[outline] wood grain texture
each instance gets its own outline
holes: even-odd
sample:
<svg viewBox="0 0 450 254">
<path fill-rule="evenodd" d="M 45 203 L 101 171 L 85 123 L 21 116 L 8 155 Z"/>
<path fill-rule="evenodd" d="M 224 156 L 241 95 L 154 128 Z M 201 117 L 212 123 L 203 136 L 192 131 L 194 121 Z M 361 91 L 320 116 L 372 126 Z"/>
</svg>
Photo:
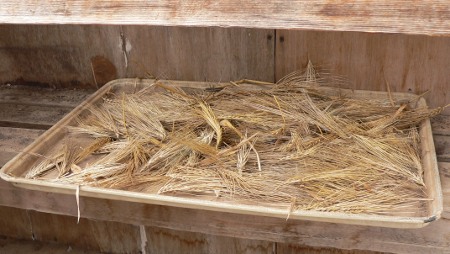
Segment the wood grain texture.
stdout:
<svg viewBox="0 0 450 254">
<path fill-rule="evenodd" d="M 128 59 L 127 77 L 145 77 L 146 73 L 160 79 L 167 79 L 195 81 L 227 82 L 231 80 L 252 79 L 274 82 L 274 52 L 275 42 L 274 30 L 231 28 L 201 28 L 126 26 L 123 30 L 123 37 Z"/>
<path fill-rule="evenodd" d="M 435 146 L 437 158 L 439 161 L 446 162 L 450 162 L 450 136 L 446 136 L 438 135 L 440 136 L 435 136 L 434 139 Z"/>
<path fill-rule="evenodd" d="M 21 209 L 3 206 L 0 206 L 0 236 L 5 236 L 12 237 L 20 239 L 32 239 L 32 228 L 31 223 L 29 217 L 28 211 Z M 1 254 L 1 248 L 0 251 Z"/>
<path fill-rule="evenodd" d="M 44 1 L 23 0 L 20 4 L 12 0 L 4 0 L 0 9 L 0 23 L 13 24 L 132 24 L 174 26 L 208 26 L 286 29 L 302 29 L 402 33 L 440 35 L 450 35 L 450 3 L 445 0 L 436 0 L 424 2 L 411 0 L 371 1 L 362 0 L 352 1 L 333 1 L 321 0 L 307 1 L 303 0 L 285 1 L 279 0 L 263 1 L 243 1 L 235 0 L 219 1 L 165 0 L 146 1 L 142 0 L 134 1 L 98 1 L 78 0 L 62 1 L 64 0 Z"/>
<path fill-rule="evenodd" d="M 33 236 L 35 240 L 46 242 L 52 242 L 60 244 L 69 244 L 72 246 L 107 253 L 138 253 L 140 249 L 140 242 L 139 227 L 137 226 L 115 222 L 81 219 L 79 224 L 77 224 L 77 218 L 73 217 L 30 211 L 30 218 L 33 228 Z"/>
<path fill-rule="evenodd" d="M 450 117 L 445 115 L 439 115 L 435 117 L 434 117 L 431 122 L 432 126 L 432 130 L 434 135 L 445 135 L 450 136 Z"/>
<path fill-rule="evenodd" d="M 15 128 L 0 127 L 0 167 L 4 165 L 6 162 L 10 160 L 21 151 L 28 145 L 32 143 L 36 138 L 45 131 L 39 130 L 27 130 Z"/>
<path fill-rule="evenodd" d="M 0 238 L 0 253 L 9 254 L 61 254 L 65 253 L 76 254 L 99 254 L 99 251 L 89 251 L 82 248 L 72 247 L 74 246 L 60 244 L 40 242 L 41 241 L 26 240 L 10 238 Z"/>
<path fill-rule="evenodd" d="M 87 98 L 95 90 L 91 90 L 59 89 L 60 90 L 52 89 L 48 89 L 28 86 L 24 86 L 0 85 L 0 105 L 11 104 L 36 105 L 42 106 L 46 106 L 65 107 L 74 108 Z"/>
<path fill-rule="evenodd" d="M 69 113 L 74 108 L 70 107 L 49 106 L 43 105 L 34 105 L 18 104 L 13 103 L 9 104 L 0 104 L 0 126 L 9 127 L 13 127 L 33 129 L 47 129 L 49 128 L 65 115 Z"/>
<path fill-rule="evenodd" d="M 385 252 L 376 252 L 372 251 L 356 250 L 343 250 L 332 248 L 314 248 L 302 245 L 293 244 L 277 243 L 276 250 L 276 254 L 295 254 L 299 253 L 314 254 L 378 254 L 387 253 Z"/>
<path fill-rule="evenodd" d="M 68 26 L 46 25 L 39 26 L 9 25 L 0 25 L 0 33 L 2 37 L 0 44 L 0 83 L 23 84 L 48 87 L 88 88 L 93 89 L 103 84 L 97 84 L 94 78 L 95 70 L 105 65 L 95 61 L 95 57 L 99 57 L 115 66 L 115 78 L 124 76 L 125 62 L 121 44 L 120 26 Z M 106 70 L 98 70 L 99 74 Z"/>
<path fill-rule="evenodd" d="M 63 90 L 47 89 L 25 86 L 14 86 L 0 85 L 0 126 L 7 127 L 17 127 L 31 129 L 48 129 L 74 108 L 88 97 L 94 91 L 90 90 Z M 10 137 L 13 138 L 15 134 L 11 134 Z"/>
<path fill-rule="evenodd" d="M 274 81 L 274 30 L 234 28 L 189 28 L 167 27 L 127 26 L 42 25 L 38 26 L 12 25 L 0 25 L 0 33 L 3 37 L 0 41 L 0 84 L 22 84 L 58 88 L 81 88 L 96 89 L 112 79 L 130 77 L 130 78 L 141 77 L 151 74 L 159 78 L 170 79 L 207 81 L 227 81 L 245 78 L 269 81 Z"/>
<path fill-rule="evenodd" d="M 300 31 L 277 30 L 276 57 L 276 72 L 275 76 L 277 80 L 290 72 L 305 68 L 308 60 L 327 72 L 347 78 L 349 88 L 367 90 L 379 90 L 386 91 L 386 80 L 392 91 L 421 94 L 429 90 L 429 92 L 425 97 L 429 106 L 433 107 L 444 106 L 450 102 L 450 77 L 446 68 L 450 65 L 450 37 L 407 36 L 396 34 L 378 34 L 339 32 Z M 446 107 L 445 114 L 450 115 L 450 107 Z"/>
<path fill-rule="evenodd" d="M 172 230 L 154 227 L 146 227 L 147 245 L 146 249 L 147 253 L 158 254 L 170 253 L 174 254 L 195 253 L 222 254 L 233 254 L 237 253 L 244 254 L 272 254 L 274 250 L 274 242 L 266 241 L 243 239 L 205 234 L 192 232 Z"/>
<path fill-rule="evenodd" d="M 450 181 L 446 180 L 450 178 L 450 162 L 440 162 L 439 165 L 442 189 L 444 198 L 443 202 L 443 206 L 446 207 L 450 207 Z M 450 219 L 450 209 L 444 209 L 442 216 L 443 218 Z"/>
<path fill-rule="evenodd" d="M 42 242 L 38 241 L 28 240 L 9 238 L 0 238 L 0 253 L 11 254 L 65 254 L 99 254 L 99 251 L 89 251 L 82 248 L 78 248 L 70 245 L 59 244 Z"/>
</svg>

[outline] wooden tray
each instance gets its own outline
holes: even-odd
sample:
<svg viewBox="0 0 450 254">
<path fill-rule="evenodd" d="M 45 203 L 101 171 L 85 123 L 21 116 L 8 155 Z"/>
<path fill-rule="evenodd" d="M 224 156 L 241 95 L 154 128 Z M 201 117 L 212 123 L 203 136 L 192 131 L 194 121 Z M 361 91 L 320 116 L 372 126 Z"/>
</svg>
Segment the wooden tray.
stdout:
<svg viewBox="0 0 450 254">
<path fill-rule="evenodd" d="M 75 185 L 51 182 L 43 180 L 25 179 L 24 176 L 36 161 L 35 153 L 41 153 L 63 141 L 66 135 L 65 126 L 72 124 L 77 116 L 84 113 L 89 106 L 100 103 L 102 98 L 109 92 L 118 92 L 133 93 L 152 84 L 155 80 L 122 79 L 109 82 L 37 139 L 2 168 L 0 172 L 1 178 L 17 186 L 38 191 L 61 193 L 75 195 L 78 187 L 81 196 L 163 205 L 195 209 L 200 209 L 250 215 L 276 217 L 287 219 L 288 212 L 286 209 L 203 200 L 191 198 L 169 196 L 153 194 Z M 435 151 L 430 122 L 426 120 L 421 123 L 419 132 L 421 139 L 421 156 L 424 169 L 424 178 L 427 189 L 427 197 L 432 200 L 427 203 L 426 216 L 410 217 L 379 215 L 349 214 L 338 212 L 325 212 L 298 210 L 290 213 L 289 219 L 307 220 L 316 221 L 397 228 L 420 228 L 439 218 L 443 209 L 443 200 Z M 378 98 L 383 99 L 388 98 L 387 92 L 360 91 L 355 90 L 340 89 L 338 93 L 357 98 Z M 196 82 L 170 81 L 159 81 L 172 85 L 184 87 L 207 88 L 225 85 Z M 415 98 L 415 95 L 399 93 L 392 93 L 393 97 L 398 100 Z M 422 97 L 417 103 L 416 107 L 426 107 L 426 101 Z M 336 93 L 336 89 L 320 88 L 331 93 Z M 245 85 L 251 88 L 261 88 L 261 85 Z"/>
</svg>

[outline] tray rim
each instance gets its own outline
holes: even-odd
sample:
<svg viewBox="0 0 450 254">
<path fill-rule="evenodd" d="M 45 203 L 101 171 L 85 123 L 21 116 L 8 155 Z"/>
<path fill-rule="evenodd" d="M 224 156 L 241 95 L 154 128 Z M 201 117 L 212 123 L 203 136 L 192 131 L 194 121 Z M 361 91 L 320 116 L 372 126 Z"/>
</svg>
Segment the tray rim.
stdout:
<svg viewBox="0 0 450 254">
<path fill-rule="evenodd" d="M 435 182 L 433 190 L 435 195 L 435 211 L 429 211 L 432 215 L 418 217 L 360 214 L 352 214 L 340 212 L 328 212 L 305 210 L 299 210 L 290 212 L 286 209 L 213 201 L 182 197 L 144 193 L 71 184 L 50 182 L 44 180 L 28 179 L 12 176 L 7 173 L 28 151 L 32 150 L 49 136 L 71 121 L 88 106 L 102 97 L 115 86 L 128 83 L 150 84 L 156 81 L 152 79 L 140 79 L 126 78 L 111 81 L 107 83 L 41 135 L 21 152 L 3 166 L 0 170 L 0 177 L 4 180 L 22 188 L 46 192 L 76 195 L 78 188 L 80 196 L 141 203 L 170 206 L 183 208 L 196 209 L 260 216 L 274 217 L 295 220 L 303 220 L 358 225 L 397 228 L 421 228 L 440 218 L 443 210 L 443 198 L 433 141 L 430 122 L 428 118 L 422 126 L 430 131 L 426 133 L 430 144 L 431 154 L 428 150 L 432 166 L 430 169 Z M 338 89 L 344 92 L 368 94 L 388 95 L 388 92 L 345 89 Z M 212 84 L 209 82 L 162 80 L 158 82 L 169 82 L 173 84 L 204 84 Z M 390 93 L 394 96 L 416 96 L 409 93 Z M 227 83 L 212 83 L 216 84 L 229 84 Z M 419 98 L 425 103 L 425 99 Z"/>
</svg>

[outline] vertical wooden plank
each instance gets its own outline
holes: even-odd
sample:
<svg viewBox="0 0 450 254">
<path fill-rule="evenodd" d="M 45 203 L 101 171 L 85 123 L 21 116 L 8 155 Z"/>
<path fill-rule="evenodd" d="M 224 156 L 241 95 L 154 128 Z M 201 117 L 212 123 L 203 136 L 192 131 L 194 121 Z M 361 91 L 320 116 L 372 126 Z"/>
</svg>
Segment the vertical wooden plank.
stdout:
<svg viewBox="0 0 450 254">
<path fill-rule="evenodd" d="M 208 81 L 226 81 L 244 78 L 274 81 L 274 30 L 234 28 L 190 28 L 134 26 L 54 25 L 25 26 L 21 25 L 0 25 L 0 33 L 2 37 L 0 44 L 0 83 L 27 84 L 55 87 L 86 88 L 95 88 L 115 78 L 134 77 L 144 77 L 147 71 L 159 78 L 172 79 Z"/>
<path fill-rule="evenodd" d="M 450 162 L 450 134 L 449 136 L 443 135 L 435 135 L 434 137 L 434 141 L 436 153 L 438 161 L 445 162 Z"/>
<path fill-rule="evenodd" d="M 95 83 L 103 84 L 107 81 L 124 75 L 124 56 L 122 50 L 120 31 L 120 27 L 116 26 L 44 25 L 37 26 L 15 25 L 0 25 L 1 38 L 0 43 L 0 82 L 4 83 L 37 85 L 55 87 L 81 87 L 96 88 Z M 94 80 L 94 73 L 96 73 L 96 80 Z"/>
<path fill-rule="evenodd" d="M 123 28 L 123 33 L 128 59 L 127 77 L 143 77 L 146 72 L 160 79 L 191 80 L 201 81 L 224 82 L 246 78 L 270 81 L 274 81 L 274 30 L 234 28 L 201 28 L 128 26 Z"/>
<path fill-rule="evenodd" d="M 30 221 L 26 210 L 15 208 L 10 207 L 0 206 L 0 235 L 3 236 L 12 237 L 22 239 L 32 239 L 32 230 Z M 0 197 L 1 199 L 1 192 Z"/>
<path fill-rule="evenodd" d="M 5 254 L 61 254 L 65 253 L 76 254 L 99 254 L 99 251 L 90 251 L 80 248 L 74 247 L 70 245 L 66 245 L 51 243 L 46 243 L 37 241 L 29 240 L 18 239 L 8 238 L 0 238 L 0 253 Z"/>
<path fill-rule="evenodd" d="M 262 241 L 220 236 L 191 232 L 179 231 L 154 227 L 146 227 L 147 245 L 146 249 L 147 253 L 157 254 L 161 253 L 184 253 L 198 253 L 221 254 L 231 254 L 240 253 L 257 254 L 259 253 L 272 254 L 274 250 L 274 243 L 269 241 Z"/>
<path fill-rule="evenodd" d="M 81 219 L 79 224 L 77 224 L 77 218 L 73 217 L 29 211 L 33 229 L 34 239 L 45 242 L 55 242 L 61 244 L 67 244 L 97 251 L 112 253 L 137 253 L 140 249 L 140 240 L 139 229 L 137 226 L 114 222 L 87 220 L 89 219 Z"/>
<path fill-rule="evenodd" d="M 309 60 L 320 67 L 327 69 L 335 74 L 347 77 L 351 88 L 369 90 L 386 90 L 386 79 L 390 85 L 392 91 L 420 93 L 430 90 L 426 98 L 432 107 L 442 106 L 450 102 L 450 76 L 447 69 L 450 64 L 450 37 L 434 37 L 393 34 L 375 34 L 351 32 L 296 31 L 277 30 L 276 57 L 276 80 L 293 71 L 304 68 Z M 450 108 L 447 108 L 445 114 L 450 114 Z"/>
</svg>

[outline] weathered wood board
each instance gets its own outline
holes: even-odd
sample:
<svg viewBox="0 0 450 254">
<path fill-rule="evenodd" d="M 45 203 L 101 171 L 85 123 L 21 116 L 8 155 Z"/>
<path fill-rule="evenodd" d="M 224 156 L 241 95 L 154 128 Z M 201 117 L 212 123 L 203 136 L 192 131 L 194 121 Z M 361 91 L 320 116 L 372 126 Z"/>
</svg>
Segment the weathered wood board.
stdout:
<svg viewBox="0 0 450 254">
<path fill-rule="evenodd" d="M 29 214 L 27 210 L 5 206 L 0 206 L 0 236 L 5 236 L 17 238 L 22 239 L 32 239 L 32 228 L 29 217 Z M 1 198 L 1 192 L 0 195 Z"/>
<path fill-rule="evenodd" d="M 43 1 L 24 0 L 19 3 L 12 0 L 3 0 L 0 10 L 0 23 L 14 24 L 128 24 L 174 26 L 207 26 L 282 29 L 300 29 L 402 33 L 436 35 L 450 35 L 450 3 L 445 0 L 434 0 L 425 2 L 409 0 L 375 1 L 358 0 L 354 1 L 300 0 L 284 1 L 280 0 L 262 1 L 241 1 L 237 0 L 215 1 L 196 1 L 162 0 L 146 1 L 142 0 L 128 1 L 109 1 L 63 0 Z"/>
<path fill-rule="evenodd" d="M 145 77 L 145 74 L 149 74 L 159 79 L 168 79 L 194 81 L 221 82 L 244 79 L 250 79 L 274 82 L 274 53 L 275 41 L 274 30 L 263 29 L 211 28 L 159 27 L 126 26 L 123 29 L 123 36 L 128 63 L 125 77 Z"/>
<path fill-rule="evenodd" d="M 82 218 L 77 224 L 77 218 L 59 215 L 44 213 L 33 211 L 28 211 L 30 218 L 30 223 L 32 227 L 33 238 L 38 241 L 59 243 L 82 247 L 89 250 L 94 250 L 107 253 L 138 253 L 141 249 L 141 241 L 139 227 L 133 225 L 115 222 L 84 219 Z"/>
<path fill-rule="evenodd" d="M 340 76 L 348 82 L 349 88 L 367 90 L 386 91 L 388 83 L 392 92 L 410 92 L 420 94 L 430 91 L 425 96 L 429 105 L 433 107 L 444 106 L 450 103 L 450 75 L 448 75 L 447 66 L 450 66 L 450 37 L 407 36 L 400 34 L 380 34 L 340 32 L 301 31 L 277 30 L 275 68 L 275 79 L 279 79 L 290 72 L 305 68 L 309 60 L 321 69 L 334 75 Z M 450 115 L 450 106 L 445 110 L 445 114 Z"/>
<path fill-rule="evenodd" d="M 36 86 L 78 88 L 96 88 L 94 74 L 97 69 L 103 78 L 97 77 L 99 84 L 124 75 L 124 63 L 120 37 L 120 26 L 59 26 L 55 25 L 35 26 L 13 25 L 15 26 L 0 25 L 0 33 L 2 37 L 0 44 L 0 79 L 1 83 L 22 84 L 27 84 Z"/>
<path fill-rule="evenodd" d="M 20 254 L 24 253 L 31 254 L 55 254 L 59 253 L 82 254 L 99 254 L 99 251 L 89 251 L 84 248 L 71 245 L 67 245 L 55 243 L 51 243 L 39 241 L 30 240 L 26 239 L 21 239 L 6 237 L 0 237 L 0 253 L 15 254 Z"/>
<path fill-rule="evenodd" d="M 332 248 L 316 248 L 308 247 L 303 245 L 291 244 L 277 243 L 276 254 L 295 254 L 299 253 L 316 254 L 381 254 L 386 252 L 379 252 L 360 250 L 343 250 Z"/>
<path fill-rule="evenodd" d="M 126 26 L 58 25 L 27 26 L 23 25 L 0 25 L 0 33 L 2 37 L 0 44 L 0 84 L 27 84 L 37 86 L 95 89 L 115 78 L 153 76 L 164 79 L 208 81 L 214 82 L 236 80 L 244 78 L 268 81 L 275 81 L 293 71 L 303 69 L 309 60 L 335 74 L 347 78 L 351 88 L 373 90 L 386 90 L 386 80 L 392 91 L 420 93 L 430 90 L 426 97 L 430 106 L 444 106 L 450 102 L 450 80 L 445 68 L 450 65 L 450 37 L 436 37 L 395 34 L 378 34 L 350 32 L 301 31 L 260 29 Z M 444 113 L 450 115 L 450 106 Z"/>
<path fill-rule="evenodd" d="M 254 240 L 212 235 L 201 233 L 182 231 L 172 230 L 154 227 L 145 227 L 147 239 L 146 248 L 147 253 L 198 253 L 221 254 L 233 254 L 237 253 L 248 254 L 270 254 L 274 253 L 275 247 L 275 243 L 268 241 Z"/>
<path fill-rule="evenodd" d="M 274 30 L 234 28 L 194 28 L 137 26 L 47 25 L 34 26 L 16 25 L 0 25 L 0 33 L 3 37 L 0 41 L 0 84 L 21 84 L 59 88 L 95 89 L 113 79 L 128 77 L 132 78 L 153 75 L 158 78 L 186 80 L 197 80 L 214 82 L 236 80 L 247 78 L 274 82 Z"/>
<path fill-rule="evenodd" d="M 32 142 L 40 135 L 45 131 L 41 130 L 29 130 L 29 129 L 24 132 L 24 130 L 19 128 L 0 127 L 0 167 L 2 166 L 13 157 L 23 150 L 24 148 Z"/>
<path fill-rule="evenodd" d="M 438 160 L 441 161 L 446 162 L 450 162 L 450 136 L 439 136 L 439 138 L 435 138 L 435 147 L 437 155 Z"/>
</svg>

